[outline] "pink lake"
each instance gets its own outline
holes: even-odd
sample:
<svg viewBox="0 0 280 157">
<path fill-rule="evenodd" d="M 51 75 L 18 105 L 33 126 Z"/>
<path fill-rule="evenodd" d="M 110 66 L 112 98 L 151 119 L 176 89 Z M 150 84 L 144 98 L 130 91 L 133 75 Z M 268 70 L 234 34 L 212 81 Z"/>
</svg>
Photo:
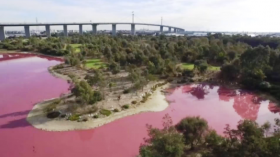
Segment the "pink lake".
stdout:
<svg viewBox="0 0 280 157">
<path fill-rule="evenodd" d="M 62 60 L 44 56 L 24 54 L 10 54 L 6 55 L 0 54 L 0 157 L 106 157 L 134 157 L 138 154 L 139 146 L 147 134 L 145 126 L 147 123 L 160 128 L 162 118 L 165 114 L 169 114 L 172 118 L 174 123 L 178 122 L 183 118 L 187 116 L 200 116 L 208 120 L 210 126 L 222 134 L 225 124 L 229 124 L 234 127 L 240 119 L 249 119 L 254 120 L 261 124 L 267 121 L 273 122 L 275 118 L 280 118 L 280 109 L 267 100 L 261 100 L 249 92 L 238 90 L 230 90 L 219 86 L 199 85 L 187 85 L 174 89 L 170 89 L 171 94 L 167 95 L 167 99 L 171 101 L 170 105 L 165 111 L 153 113 L 144 113 L 120 119 L 96 129 L 81 131 L 55 132 L 47 132 L 33 128 L 26 120 L 26 116 L 33 106 L 37 102 L 59 96 L 62 93 L 67 93 L 69 86 L 66 81 L 54 77 L 48 72 L 47 67 L 59 64 Z"/>
</svg>

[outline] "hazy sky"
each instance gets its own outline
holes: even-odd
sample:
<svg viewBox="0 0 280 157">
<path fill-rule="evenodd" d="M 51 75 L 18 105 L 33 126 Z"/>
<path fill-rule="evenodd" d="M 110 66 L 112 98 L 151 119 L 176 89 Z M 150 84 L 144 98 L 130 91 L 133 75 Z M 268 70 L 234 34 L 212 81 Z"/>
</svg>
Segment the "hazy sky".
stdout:
<svg viewBox="0 0 280 157">
<path fill-rule="evenodd" d="M 91 22 L 132 22 L 131 12 L 135 11 L 135 22 L 155 23 L 159 24 L 163 16 L 163 24 L 185 28 L 185 30 L 226 31 L 255 31 L 280 32 L 280 0 L 0 0 L 0 23 L 17 22 L 36 22 L 36 16 L 39 22 Z M 159 28 L 144 26 L 137 26 L 136 29 L 144 28 L 147 29 L 159 29 Z M 130 26 L 119 25 L 116 29 L 129 29 Z M 98 29 L 108 29 L 112 26 L 98 26 Z M 78 26 L 73 26 L 72 29 L 78 29 Z M 84 29 L 89 29 L 89 26 L 85 26 Z M 57 27 L 61 29 L 62 27 Z"/>
</svg>

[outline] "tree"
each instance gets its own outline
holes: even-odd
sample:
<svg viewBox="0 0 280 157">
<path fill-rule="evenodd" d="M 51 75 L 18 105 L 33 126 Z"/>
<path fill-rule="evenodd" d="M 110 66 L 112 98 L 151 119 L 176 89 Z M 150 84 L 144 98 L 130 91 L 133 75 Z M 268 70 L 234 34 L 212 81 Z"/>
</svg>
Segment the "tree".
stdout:
<svg viewBox="0 0 280 157">
<path fill-rule="evenodd" d="M 83 80 L 79 82 L 75 82 L 75 86 L 73 87 L 71 91 L 76 97 L 78 99 L 84 104 L 93 104 L 98 101 L 102 100 L 102 98 L 100 92 L 96 91 L 93 91 L 91 87 L 86 81 Z"/>
<path fill-rule="evenodd" d="M 165 115 L 163 119 L 163 129 L 154 128 L 150 125 L 147 125 L 148 133 L 149 137 L 144 139 L 145 143 L 140 145 L 140 155 L 143 157 L 181 157 L 184 153 L 184 139 L 182 134 L 178 133 L 174 126 L 172 126 L 172 121 L 170 116 L 169 115 Z"/>
<path fill-rule="evenodd" d="M 231 51 L 227 53 L 227 55 L 230 61 L 234 60 L 237 56 L 237 53 L 235 51 Z"/>
<path fill-rule="evenodd" d="M 187 117 L 183 119 L 176 125 L 176 129 L 180 132 L 183 133 L 185 140 L 186 144 L 191 146 L 191 149 L 194 149 L 196 145 L 201 143 L 204 137 L 208 130 L 208 124 L 206 120 L 202 119 L 199 117 Z"/>
<path fill-rule="evenodd" d="M 238 62 L 240 61 L 236 60 L 234 61 L 233 62 L 233 63 L 223 65 L 221 68 L 221 77 L 224 79 L 232 81 L 237 79 L 240 74 L 240 67 Z"/>
<path fill-rule="evenodd" d="M 194 64 L 194 69 L 198 69 L 200 73 L 202 73 L 206 71 L 208 67 L 208 65 L 206 61 L 204 60 L 196 60 Z"/>
</svg>

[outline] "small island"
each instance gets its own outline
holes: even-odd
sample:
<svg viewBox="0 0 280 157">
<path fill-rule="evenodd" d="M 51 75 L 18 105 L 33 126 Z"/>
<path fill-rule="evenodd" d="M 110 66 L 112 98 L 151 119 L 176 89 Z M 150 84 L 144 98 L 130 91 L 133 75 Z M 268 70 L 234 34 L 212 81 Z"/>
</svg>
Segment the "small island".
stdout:
<svg viewBox="0 0 280 157">
<path fill-rule="evenodd" d="M 49 131 L 62 131 L 88 129 L 95 128 L 121 118 L 127 116 L 143 112 L 153 112 L 162 111 L 168 107 L 168 103 L 165 99 L 166 88 L 171 86 L 165 79 L 159 79 L 154 76 L 145 73 L 142 69 L 134 68 L 127 71 L 125 70 L 120 70 L 117 72 L 113 72 L 104 67 L 105 63 L 101 62 L 103 68 L 86 69 L 86 68 L 62 64 L 49 68 L 50 73 L 57 77 L 67 80 L 70 85 L 70 94 L 63 94 L 58 98 L 43 101 L 35 105 L 30 113 L 28 114 L 27 121 L 36 128 Z"/>
</svg>

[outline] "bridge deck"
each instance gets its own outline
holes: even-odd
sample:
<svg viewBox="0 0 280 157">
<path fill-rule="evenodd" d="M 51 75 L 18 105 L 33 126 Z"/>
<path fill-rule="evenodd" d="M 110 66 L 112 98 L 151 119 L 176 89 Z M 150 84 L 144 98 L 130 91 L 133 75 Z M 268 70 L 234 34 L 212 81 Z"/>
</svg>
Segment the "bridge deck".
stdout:
<svg viewBox="0 0 280 157">
<path fill-rule="evenodd" d="M 0 23 L 0 26 L 38 26 L 55 25 L 114 25 L 112 24 L 121 25 L 129 25 L 133 24 L 138 25 L 143 25 L 156 26 L 171 27 L 169 28 L 182 29 L 183 31 L 183 28 L 176 27 L 172 26 L 156 24 L 142 23 L 137 23 L 121 22 L 106 22 L 90 23 L 79 23 L 73 22 L 75 23 Z"/>
</svg>

